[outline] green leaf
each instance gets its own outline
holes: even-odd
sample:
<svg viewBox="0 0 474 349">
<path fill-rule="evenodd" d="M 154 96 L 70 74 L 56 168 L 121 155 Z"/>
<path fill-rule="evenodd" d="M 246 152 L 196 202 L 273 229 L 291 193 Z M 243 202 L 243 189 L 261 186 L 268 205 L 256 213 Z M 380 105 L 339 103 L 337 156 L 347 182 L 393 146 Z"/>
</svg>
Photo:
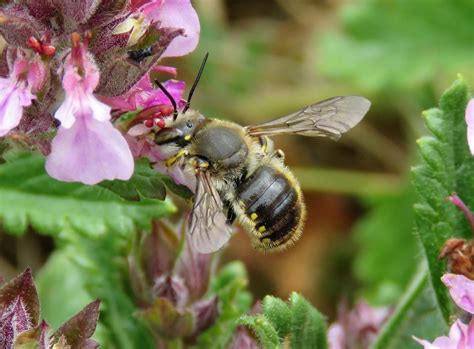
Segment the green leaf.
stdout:
<svg viewBox="0 0 474 349">
<path fill-rule="evenodd" d="M 185 199 L 189 199 L 194 195 L 190 189 L 183 185 L 179 185 L 174 182 L 171 178 L 163 174 L 158 173 L 158 175 L 161 180 L 166 186 L 168 190 L 169 190 L 180 197 Z"/>
<path fill-rule="evenodd" d="M 259 341 L 265 349 L 272 349 L 280 347 L 280 339 L 277 331 L 272 324 L 264 315 L 250 316 L 241 316 L 240 323 L 252 329 L 258 337 Z"/>
<path fill-rule="evenodd" d="M 326 329 L 326 325 L 325 318 L 308 302 L 299 294 L 293 292 L 290 297 L 289 304 L 279 299 L 270 296 L 266 296 L 263 302 L 263 314 L 258 314 L 254 316 L 246 315 L 240 318 L 240 323 L 249 327 L 256 333 L 260 343 L 265 348 L 272 348 L 287 347 L 288 341 L 291 348 L 306 348 L 323 349 L 327 348 Z"/>
<path fill-rule="evenodd" d="M 137 309 L 132 293 L 129 286 L 127 257 L 131 242 L 131 236 L 121 236 L 117 234 L 106 234 L 93 239 L 77 234 L 69 242 L 66 252 L 78 267 L 78 271 L 89 294 L 95 298 L 99 298 L 102 302 L 102 310 L 100 320 L 107 332 L 104 336 L 111 342 L 110 348 L 136 348 L 151 349 L 155 348 L 150 332 L 144 323 L 135 316 Z"/>
<path fill-rule="evenodd" d="M 358 246 L 358 251 L 353 264 L 354 273 L 362 285 L 362 296 L 372 304 L 394 304 L 404 291 L 416 271 L 419 248 L 416 237 L 413 233 L 414 221 L 413 205 L 415 200 L 415 196 L 412 188 L 406 188 L 397 194 L 378 196 L 367 200 L 369 211 L 362 219 L 357 222 L 352 234 Z"/>
<path fill-rule="evenodd" d="M 127 181 L 117 180 L 100 182 L 100 186 L 108 189 L 116 193 L 125 199 L 138 201 L 142 197 L 154 199 L 164 200 L 166 193 L 165 187 L 160 175 L 150 167 L 149 161 L 145 159 L 141 159 L 135 162 L 135 168 L 134 173 L 131 179 Z"/>
<path fill-rule="evenodd" d="M 94 236 L 113 232 L 122 234 L 129 233 L 137 228 L 146 229 L 150 227 L 151 218 L 158 218 L 175 210 L 170 202 L 148 199 L 144 199 L 139 202 L 125 200 L 111 191 L 99 186 L 89 186 L 77 183 L 66 183 L 55 180 L 48 176 L 44 169 L 44 158 L 36 154 L 24 153 L 16 156 L 8 162 L 0 166 L 0 223 L 8 233 L 19 234 L 24 233 L 29 224 L 38 232 L 57 236 L 76 232 Z"/>
<path fill-rule="evenodd" d="M 300 295 L 294 292 L 290 295 L 290 301 L 292 317 L 290 338 L 291 348 L 297 349 L 300 348 L 308 348 L 323 349 L 327 348 L 326 331 L 326 325 L 324 317 L 308 302 Z"/>
<path fill-rule="evenodd" d="M 320 69 L 333 76 L 355 81 L 367 89 L 380 90 L 388 87 L 411 88 L 432 81 L 433 77 L 449 78 L 452 74 L 460 72 L 472 75 L 472 14 L 474 10 L 474 2 L 470 0 L 447 1 L 443 0 L 365 0 L 343 7 L 342 18 L 344 28 L 342 33 L 331 33 L 324 36 L 318 51 Z"/>
<path fill-rule="evenodd" d="M 71 258 L 64 249 L 58 249 L 50 256 L 47 262 L 41 269 L 35 279 L 40 300 L 42 317 L 55 329 L 59 328 L 64 322 L 82 309 L 84 305 L 90 303 L 94 298 L 86 291 L 81 273 L 79 267 L 73 262 Z M 60 308 L 57 304 L 61 304 Z"/>
<path fill-rule="evenodd" d="M 413 336 L 431 341 L 435 338 L 447 333 L 448 327 L 438 306 L 435 294 L 429 280 L 426 268 L 421 268 L 413 280 L 387 323 L 381 331 L 375 343 L 373 344 L 372 349 L 396 349 L 400 348 L 409 349 L 416 349 L 421 346 L 411 338 Z"/>
<path fill-rule="evenodd" d="M 272 296 L 266 296 L 262 303 L 263 311 L 265 315 L 272 324 L 277 330 L 280 337 L 283 338 L 289 334 L 291 330 L 291 322 L 292 314 L 289 307 L 287 303 L 280 299 Z"/>
<path fill-rule="evenodd" d="M 197 348 L 204 348 L 223 349 L 227 348 L 233 336 L 238 323 L 239 318 L 249 310 L 252 303 L 252 296 L 246 289 L 248 282 L 248 278 L 244 264 L 238 261 L 234 261 L 226 265 L 212 281 L 208 296 L 217 295 L 220 307 L 219 316 L 215 324 L 198 337 Z"/>
<path fill-rule="evenodd" d="M 412 170 L 413 182 L 419 197 L 418 202 L 415 206 L 416 233 L 420 240 L 423 248 L 423 253 L 427 261 L 429 276 L 435 292 L 437 304 L 447 322 L 451 313 L 452 305 L 446 288 L 439 279 L 446 270 L 446 262 L 438 258 L 440 250 L 447 239 L 455 236 L 467 238 L 473 238 L 470 225 L 465 218 L 446 198 L 453 192 L 457 192 L 469 207 L 474 207 L 474 159 L 469 152 L 466 136 L 465 111 L 468 100 L 468 91 L 465 83 L 460 77 L 441 97 L 439 108 L 431 109 L 424 113 L 426 125 L 432 135 L 423 137 L 418 141 L 420 154 L 422 158 L 421 164 Z"/>
</svg>

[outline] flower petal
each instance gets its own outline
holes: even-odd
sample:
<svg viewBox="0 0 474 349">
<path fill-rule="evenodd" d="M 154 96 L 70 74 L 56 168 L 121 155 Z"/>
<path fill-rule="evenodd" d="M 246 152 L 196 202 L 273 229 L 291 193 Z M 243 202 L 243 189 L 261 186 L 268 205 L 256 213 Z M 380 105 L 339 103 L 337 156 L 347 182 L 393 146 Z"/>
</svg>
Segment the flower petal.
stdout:
<svg viewBox="0 0 474 349">
<path fill-rule="evenodd" d="M 467 125 L 467 138 L 470 151 L 473 156 L 474 154 L 474 98 L 469 101 L 465 113 L 465 118 Z"/>
<path fill-rule="evenodd" d="M 184 35 L 176 37 L 170 44 L 161 57 L 174 57 L 186 55 L 195 49 L 199 40 L 200 26 L 199 19 L 195 10 L 192 6 L 190 0 L 166 0 L 158 11 L 155 12 L 158 14 L 151 19 L 161 22 L 161 27 L 166 27 L 180 29 L 184 29 Z"/>
<path fill-rule="evenodd" d="M 11 84 L 0 91 L 0 136 L 6 135 L 9 131 L 17 126 L 20 122 L 23 112 L 23 107 L 31 105 L 31 101 L 35 97 L 28 90 L 16 86 Z"/>
<path fill-rule="evenodd" d="M 72 95 L 66 95 L 66 98 L 57 110 L 54 115 L 55 118 L 61 122 L 61 127 L 68 128 L 72 127 L 76 119 L 75 114 L 79 107 L 77 98 Z"/>
<path fill-rule="evenodd" d="M 62 181 L 71 182 L 80 182 L 92 185 L 104 180 L 120 179 L 127 180 L 132 176 L 134 168 L 133 158 L 127 143 L 121 133 L 108 122 L 100 122 L 93 118 L 81 116 L 77 118 L 73 126 L 68 129 L 61 126 L 52 142 L 52 151 L 46 162 L 46 170 L 50 176 Z"/>
<path fill-rule="evenodd" d="M 345 334 L 343 329 L 341 325 L 337 323 L 335 323 L 330 326 L 328 330 L 328 343 L 330 348 L 333 349 L 344 349 L 345 347 Z"/>
<path fill-rule="evenodd" d="M 155 89 L 150 92 L 147 96 L 143 96 L 143 101 L 137 101 L 137 105 L 147 108 L 155 105 L 164 104 L 170 105 L 171 103 L 168 97 L 159 89 Z M 179 103 L 182 99 L 182 95 L 184 92 L 186 86 L 184 81 L 172 80 L 167 80 L 163 85 L 177 103 Z"/>
<path fill-rule="evenodd" d="M 474 314 L 474 282 L 463 275 L 453 274 L 444 274 L 441 279 L 444 284 L 448 287 L 450 294 L 454 302 L 461 308 L 469 313 Z"/>
<path fill-rule="evenodd" d="M 111 108 L 107 105 L 106 104 L 101 102 L 91 94 L 87 96 L 87 104 L 90 109 L 91 109 L 92 115 L 97 121 L 106 121 L 110 120 L 111 116 L 110 114 Z"/>
</svg>

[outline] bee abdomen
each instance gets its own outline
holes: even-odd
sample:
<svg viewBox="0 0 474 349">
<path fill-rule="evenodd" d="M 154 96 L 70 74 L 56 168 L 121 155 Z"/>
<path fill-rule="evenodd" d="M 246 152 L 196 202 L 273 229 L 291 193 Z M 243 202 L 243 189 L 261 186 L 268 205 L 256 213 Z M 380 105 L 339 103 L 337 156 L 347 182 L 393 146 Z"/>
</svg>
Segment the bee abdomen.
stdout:
<svg viewBox="0 0 474 349">
<path fill-rule="evenodd" d="M 293 183 L 289 177 L 283 173 L 272 167 L 264 165 L 260 167 L 237 188 L 237 194 L 238 198 L 243 204 L 245 208 L 245 213 L 252 223 L 253 227 L 254 242 L 257 248 L 262 250 L 271 249 L 282 249 L 289 243 L 295 241 L 299 236 L 301 232 L 302 219 L 304 207 L 302 201 L 302 197 L 297 188 L 297 182 Z"/>
</svg>

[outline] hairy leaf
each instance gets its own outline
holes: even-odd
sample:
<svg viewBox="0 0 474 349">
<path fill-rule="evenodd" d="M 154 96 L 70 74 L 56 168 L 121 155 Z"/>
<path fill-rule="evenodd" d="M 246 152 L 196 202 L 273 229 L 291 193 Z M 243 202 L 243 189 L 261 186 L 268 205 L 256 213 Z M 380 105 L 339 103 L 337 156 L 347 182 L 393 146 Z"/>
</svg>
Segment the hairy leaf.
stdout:
<svg viewBox="0 0 474 349">
<path fill-rule="evenodd" d="M 241 317 L 240 323 L 252 329 L 256 334 L 261 345 L 265 348 L 277 348 L 282 347 L 299 348 L 327 349 L 326 328 L 325 318 L 308 302 L 299 294 L 293 292 L 290 297 L 289 304 L 270 296 L 265 297 L 263 304 L 263 313 L 251 316 L 247 315 Z"/>
<path fill-rule="evenodd" d="M 418 141 L 419 149 L 422 159 L 421 164 L 412 170 L 413 182 L 419 197 L 418 202 L 415 206 L 416 220 L 416 232 L 421 242 L 428 265 L 429 277 L 434 289 L 438 306 L 447 321 L 451 312 L 451 302 L 446 288 L 439 279 L 446 270 L 446 262 L 438 258 L 441 247 L 447 239 L 455 236 L 467 238 L 473 238 L 470 225 L 465 218 L 446 198 L 452 193 L 457 191 L 460 196 L 470 207 L 474 207 L 474 159 L 469 152 L 467 144 L 464 114 L 468 99 L 467 85 L 460 77 L 444 94 L 441 98 L 439 107 L 424 112 L 425 121 L 431 135 L 423 137 Z"/>
<path fill-rule="evenodd" d="M 271 322 L 262 314 L 255 316 L 244 316 L 240 319 L 240 323 L 250 328 L 254 331 L 264 349 L 271 349 L 279 347 L 280 341 L 277 330 L 273 326 Z"/>
<path fill-rule="evenodd" d="M 323 349 L 327 348 L 326 331 L 326 325 L 324 317 L 308 302 L 300 295 L 294 292 L 290 295 L 290 301 L 292 317 L 290 338 L 291 348 L 312 348 Z"/>
<path fill-rule="evenodd" d="M 272 296 L 266 296 L 263 301 L 262 305 L 264 313 L 268 319 L 277 330 L 280 337 L 283 338 L 290 333 L 292 323 L 291 320 L 292 314 L 289 307 L 287 303 L 280 299 Z"/>
<path fill-rule="evenodd" d="M 158 218 L 167 213 L 172 212 L 173 208 L 169 202 L 163 202 L 158 200 L 144 199 L 139 202 L 125 200 L 109 190 L 96 186 L 89 186 L 77 183 L 68 183 L 57 181 L 48 176 L 44 169 L 44 160 L 40 155 L 29 154 L 23 154 L 0 166 L 0 223 L 6 231 L 16 235 L 24 233 L 28 225 L 32 225 L 34 229 L 44 234 L 58 235 L 73 232 L 78 232 L 93 236 L 97 236 L 107 233 L 129 233 L 136 228 L 148 229 L 152 218 Z"/>
</svg>

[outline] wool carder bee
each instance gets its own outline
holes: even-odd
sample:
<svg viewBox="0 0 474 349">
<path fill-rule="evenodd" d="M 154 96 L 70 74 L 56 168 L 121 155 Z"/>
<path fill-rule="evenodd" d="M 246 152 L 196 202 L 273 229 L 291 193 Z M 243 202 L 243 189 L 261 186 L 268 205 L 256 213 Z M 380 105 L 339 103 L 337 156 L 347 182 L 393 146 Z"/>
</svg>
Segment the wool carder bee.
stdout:
<svg viewBox="0 0 474 349">
<path fill-rule="evenodd" d="M 259 251 L 277 251 L 287 248 L 296 242 L 302 233 L 306 212 L 302 192 L 298 181 L 285 165 L 283 151 L 273 148 L 273 143 L 269 137 L 282 134 L 292 134 L 316 137 L 328 137 L 335 140 L 358 123 L 369 110 L 370 103 L 367 99 L 357 96 L 333 97 L 306 107 L 294 113 L 262 124 L 244 127 L 232 122 L 205 117 L 197 111 L 189 108 L 191 98 L 207 58 L 207 54 L 189 95 L 186 106 L 180 112 L 176 107 L 176 102 L 161 84 L 156 82 L 170 100 L 174 108 L 173 120 L 167 122 L 166 127 L 156 132 L 154 140 L 166 156 L 165 163 L 168 168 L 179 166 L 187 176 L 195 178 L 196 182 L 194 200 L 189 227 L 190 240 L 194 248 L 200 253 L 208 253 L 218 250 L 229 240 L 232 234 L 231 224 L 237 219 L 249 234 L 253 246 Z"/>
</svg>

